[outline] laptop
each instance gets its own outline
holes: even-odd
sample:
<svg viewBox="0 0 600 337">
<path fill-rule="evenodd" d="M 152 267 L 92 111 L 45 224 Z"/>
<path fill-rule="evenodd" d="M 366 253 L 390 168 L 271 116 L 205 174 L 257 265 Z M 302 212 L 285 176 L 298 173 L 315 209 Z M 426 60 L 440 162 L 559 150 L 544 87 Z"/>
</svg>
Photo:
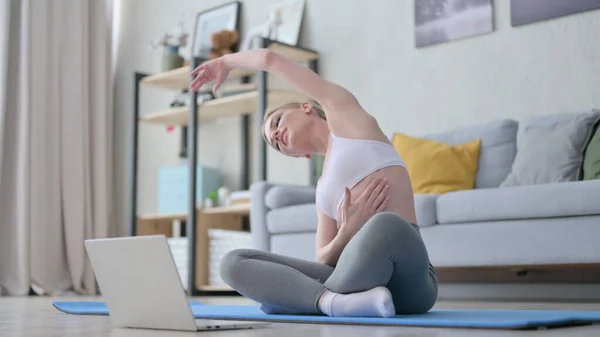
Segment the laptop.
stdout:
<svg viewBox="0 0 600 337">
<path fill-rule="evenodd" d="M 260 322 L 196 319 L 193 314 L 165 236 L 160 235 L 85 240 L 84 243 L 112 322 L 116 327 L 192 331 L 236 329 L 247 329 L 268 326 L 269 322 Z"/>
</svg>

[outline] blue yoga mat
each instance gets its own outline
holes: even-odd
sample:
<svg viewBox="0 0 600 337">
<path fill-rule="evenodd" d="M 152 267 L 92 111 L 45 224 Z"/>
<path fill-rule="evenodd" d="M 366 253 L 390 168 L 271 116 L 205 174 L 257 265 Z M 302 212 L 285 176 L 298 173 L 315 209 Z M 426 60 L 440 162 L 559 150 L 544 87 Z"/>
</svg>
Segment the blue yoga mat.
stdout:
<svg viewBox="0 0 600 337">
<path fill-rule="evenodd" d="M 425 314 L 411 315 L 400 315 L 393 318 L 353 317 L 332 317 L 316 315 L 268 315 L 264 313 L 255 305 L 207 305 L 194 301 L 190 301 L 190 306 L 195 317 L 201 319 L 244 320 L 290 323 L 329 324 L 345 324 L 401 326 L 447 327 L 460 328 L 521 329 L 544 327 L 557 327 L 596 323 L 600 322 L 600 311 L 566 311 L 544 310 L 486 310 L 454 309 L 434 309 Z M 54 307 L 61 311 L 69 314 L 86 315 L 108 315 L 109 312 L 104 302 L 77 301 L 70 301 L 66 302 L 53 302 Z"/>
</svg>

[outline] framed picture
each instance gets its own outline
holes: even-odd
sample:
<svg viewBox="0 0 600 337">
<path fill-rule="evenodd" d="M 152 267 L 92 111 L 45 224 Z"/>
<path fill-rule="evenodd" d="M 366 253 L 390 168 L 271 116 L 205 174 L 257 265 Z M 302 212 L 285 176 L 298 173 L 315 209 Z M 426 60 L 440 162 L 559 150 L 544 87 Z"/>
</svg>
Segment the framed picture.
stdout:
<svg viewBox="0 0 600 337">
<path fill-rule="evenodd" d="M 212 44 L 211 41 L 211 34 L 218 31 L 225 30 L 234 30 L 239 32 L 239 25 L 240 9 L 241 5 L 240 1 L 234 1 L 229 3 L 203 11 L 197 14 L 192 40 L 192 57 L 195 59 L 207 59 L 211 51 Z M 232 48 L 233 51 L 237 51 L 238 45 L 237 42 Z"/>
<path fill-rule="evenodd" d="M 303 11 L 304 13 L 305 0 L 287 0 L 270 7 L 267 11 L 267 17 L 269 17 L 269 21 L 275 24 L 272 31 L 270 31 L 267 37 L 272 40 L 282 42 L 291 45 L 297 45 L 302 23 Z"/>
<path fill-rule="evenodd" d="M 560 17 L 583 12 L 600 8 L 600 0 L 511 0 L 511 26 L 518 26 L 536 22 Z"/>
<path fill-rule="evenodd" d="M 420 47 L 462 39 L 491 32 L 493 31 L 493 5 L 492 0 L 415 0 L 415 43 L 416 47 Z"/>
</svg>

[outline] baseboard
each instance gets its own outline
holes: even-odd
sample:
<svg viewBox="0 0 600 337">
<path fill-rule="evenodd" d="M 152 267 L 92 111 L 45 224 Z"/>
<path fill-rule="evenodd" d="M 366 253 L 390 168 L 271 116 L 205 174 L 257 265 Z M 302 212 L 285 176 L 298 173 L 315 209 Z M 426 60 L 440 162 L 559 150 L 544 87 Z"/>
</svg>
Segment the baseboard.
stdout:
<svg viewBox="0 0 600 337">
<path fill-rule="evenodd" d="M 529 283 L 525 284 L 503 283 L 443 283 L 439 285 L 439 300 L 492 300 L 499 301 L 503 300 L 510 301 L 579 301 L 583 302 L 600 301 L 600 284 L 550 283 Z"/>
<path fill-rule="evenodd" d="M 549 283 L 600 283 L 600 265 L 596 264 L 584 264 L 580 265 L 555 265 L 515 266 L 473 267 L 451 268 L 436 268 L 437 278 L 440 283 Z"/>
</svg>

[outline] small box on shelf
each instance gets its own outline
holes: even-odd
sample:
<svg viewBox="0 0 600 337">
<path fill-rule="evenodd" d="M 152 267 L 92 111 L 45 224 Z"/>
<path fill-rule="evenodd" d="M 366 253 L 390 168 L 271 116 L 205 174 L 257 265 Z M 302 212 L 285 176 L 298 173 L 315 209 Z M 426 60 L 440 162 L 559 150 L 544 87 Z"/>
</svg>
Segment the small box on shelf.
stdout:
<svg viewBox="0 0 600 337">
<path fill-rule="evenodd" d="M 209 249 L 208 250 L 208 286 L 226 286 L 226 283 L 220 278 L 220 265 L 223 258 L 227 253 L 235 249 L 248 248 L 253 248 L 252 238 L 250 233 L 246 231 L 218 229 L 212 228 L 208 230 Z"/>
<path fill-rule="evenodd" d="M 158 201 L 158 212 L 161 214 L 184 213 L 188 213 L 189 193 L 189 170 L 188 166 L 182 165 L 170 166 L 162 167 L 159 172 Z M 197 166 L 196 191 L 197 200 L 199 204 L 213 192 L 217 190 L 221 185 L 221 181 L 220 170 L 205 166 Z"/>
<path fill-rule="evenodd" d="M 184 289 L 188 290 L 187 289 L 187 280 L 189 272 L 188 268 L 189 262 L 188 263 L 189 257 L 189 242 L 188 238 L 184 237 L 174 237 L 167 239 L 175 265 L 183 285 Z"/>
<path fill-rule="evenodd" d="M 245 203 L 249 203 L 250 201 L 251 192 L 248 190 L 241 190 L 237 191 L 233 191 L 230 196 L 230 197 L 232 204 Z"/>
</svg>

